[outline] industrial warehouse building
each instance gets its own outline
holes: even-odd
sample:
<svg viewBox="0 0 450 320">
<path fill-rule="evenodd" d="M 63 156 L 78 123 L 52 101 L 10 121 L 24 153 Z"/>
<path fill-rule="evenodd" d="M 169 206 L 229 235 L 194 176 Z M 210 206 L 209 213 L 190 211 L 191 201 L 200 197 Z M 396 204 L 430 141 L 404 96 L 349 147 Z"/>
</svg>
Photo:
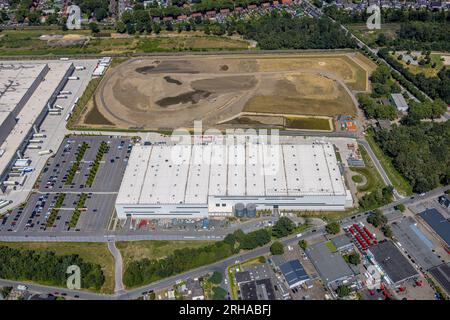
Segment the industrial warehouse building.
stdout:
<svg viewBox="0 0 450 320">
<path fill-rule="evenodd" d="M 202 218 L 210 216 L 229 216 L 235 214 L 245 214 L 244 205 L 250 215 L 254 215 L 257 209 L 272 209 L 270 208 L 305 210 L 343 210 L 353 204 L 350 192 L 346 190 L 345 184 L 339 168 L 332 143 L 321 143 L 270 145 L 247 142 L 228 145 L 213 143 L 169 146 L 171 145 L 135 146 L 132 150 L 116 202 L 117 215 L 121 219 L 128 217 L 147 219 L 158 218 Z"/>
<path fill-rule="evenodd" d="M 18 159 L 28 143 L 28 139 L 34 134 L 33 127 L 38 128 L 47 114 L 47 106 L 53 104 L 59 91 L 63 88 L 69 75 L 73 72 L 75 66 L 70 62 L 51 62 L 47 63 L 37 62 L 4 62 L 0 64 L 0 184 L 8 178 L 9 170 L 15 161 Z M 0 186 L 3 192 L 6 186 Z"/>
</svg>

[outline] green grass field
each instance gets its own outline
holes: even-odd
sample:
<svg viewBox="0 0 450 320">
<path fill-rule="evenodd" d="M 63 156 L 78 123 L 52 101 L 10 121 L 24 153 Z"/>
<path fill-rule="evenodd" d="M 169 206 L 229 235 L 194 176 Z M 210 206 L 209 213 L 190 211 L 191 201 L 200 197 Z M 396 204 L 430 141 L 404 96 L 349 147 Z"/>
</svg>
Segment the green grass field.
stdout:
<svg viewBox="0 0 450 320">
<path fill-rule="evenodd" d="M 366 165 L 365 167 L 350 167 L 350 170 L 364 176 L 366 179 L 366 183 L 357 187 L 358 193 L 364 193 L 371 192 L 375 190 L 380 187 L 384 187 L 384 183 L 376 168 L 370 158 L 367 152 L 363 146 L 359 145 L 359 149 L 361 153 L 363 159 Z"/>
<path fill-rule="evenodd" d="M 44 251 L 50 251 L 54 252 L 58 255 L 75 254 L 79 255 L 84 261 L 101 265 L 105 278 L 105 283 L 99 292 L 104 293 L 114 293 L 114 261 L 113 257 L 109 251 L 106 244 L 100 243 L 54 242 L 49 242 L 45 243 L 41 242 L 0 242 L 0 246 L 7 246 L 16 249 Z"/>
<path fill-rule="evenodd" d="M 303 118 L 286 117 L 286 125 L 285 123 L 286 128 L 293 129 L 316 130 L 328 131 L 332 130 L 329 119 L 320 118 L 306 117 Z"/>
<path fill-rule="evenodd" d="M 71 31 L 64 32 L 60 30 L 52 29 L 25 29 L 23 30 L 5 30 L 0 33 L 0 56 L 35 55 L 66 55 L 89 54 L 124 54 L 137 53 L 187 51 L 241 50 L 248 49 L 248 43 L 243 40 L 234 39 L 223 37 L 200 35 L 189 35 L 167 34 L 161 35 L 157 37 L 135 37 L 113 38 L 99 38 L 91 37 L 91 32 L 87 30 Z M 43 35 L 81 35 L 90 37 L 84 44 L 57 46 L 51 46 L 45 41 L 38 38 Z"/>
<path fill-rule="evenodd" d="M 435 53 L 431 53 L 430 58 L 431 56 L 431 62 L 430 64 L 420 65 L 414 65 L 412 64 L 408 65 L 405 61 L 401 60 L 396 60 L 398 61 L 407 69 L 412 73 L 415 75 L 421 73 L 422 73 L 427 77 L 433 77 L 437 76 L 438 72 L 444 67 L 444 65 L 443 61 L 441 61 L 442 54 Z M 399 55 L 399 52 L 394 55 L 391 54 L 392 57 L 396 59 Z M 437 63 L 436 64 L 435 68 L 431 68 L 433 63 Z"/>
<path fill-rule="evenodd" d="M 397 35 L 396 33 L 400 28 L 400 23 L 381 23 L 381 29 L 369 30 L 366 24 L 349 24 L 345 26 L 359 38 L 363 41 L 370 45 L 376 45 L 375 41 L 376 41 L 380 33 L 384 33 L 388 39 L 396 39 Z"/>
<path fill-rule="evenodd" d="M 408 196 L 413 194 L 412 188 L 408 181 L 395 169 L 390 158 L 386 156 L 382 150 L 378 146 L 370 132 L 366 133 L 366 139 L 378 159 L 386 172 L 395 189 L 402 195 Z"/>
<path fill-rule="evenodd" d="M 140 241 L 117 242 L 116 245 L 120 251 L 122 255 L 124 267 L 125 270 L 128 265 L 131 261 L 139 260 L 144 258 L 153 259 L 158 259 L 163 258 L 169 255 L 177 249 L 190 248 L 196 248 L 205 246 L 212 243 L 212 241 Z"/>
</svg>

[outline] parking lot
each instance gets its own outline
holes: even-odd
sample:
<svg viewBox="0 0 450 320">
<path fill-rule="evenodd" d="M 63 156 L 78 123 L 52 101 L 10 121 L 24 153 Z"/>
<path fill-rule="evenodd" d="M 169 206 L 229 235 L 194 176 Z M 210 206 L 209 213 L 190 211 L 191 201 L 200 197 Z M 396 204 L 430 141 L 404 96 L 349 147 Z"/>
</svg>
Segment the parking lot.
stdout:
<svg viewBox="0 0 450 320">
<path fill-rule="evenodd" d="M 46 164 L 41 175 L 38 180 L 37 192 L 33 193 L 23 207 L 15 209 L 0 221 L 0 233 L 21 232 L 27 233 L 40 232 L 62 232 L 97 231 L 105 229 L 113 211 L 115 200 L 132 146 L 129 139 L 103 136 L 75 137 L 66 138 L 55 155 Z M 91 186 L 87 185 L 90 172 L 95 166 L 95 160 L 100 149 L 102 142 L 107 145 L 106 151 L 102 156 Z M 77 159 L 77 154 L 85 148 L 84 154 Z M 74 172 L 70 180 L 70 173 L 71 169 Z M 59 196 L 62 202 L 57 204 Z M 80 201 L 82 193 L 84 200 Z"/>
</svg>

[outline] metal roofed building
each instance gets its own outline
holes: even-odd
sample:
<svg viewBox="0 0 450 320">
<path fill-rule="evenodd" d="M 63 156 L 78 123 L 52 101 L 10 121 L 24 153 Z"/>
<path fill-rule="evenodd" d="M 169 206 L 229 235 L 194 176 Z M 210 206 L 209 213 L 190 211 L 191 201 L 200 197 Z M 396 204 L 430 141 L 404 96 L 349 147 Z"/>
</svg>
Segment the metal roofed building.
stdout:
<svg viewBox="0 0 450 320">
<path fill-rule="evenodd" d="M 408 260 L 402 254 L 392 241 L 384 241 L 370 247 L 368 249 L 369 256 L 374 264 L 379 267 L 384 275 L 387 282 L 394 285 L 398 285 L 407 280 L 417 277 L 418 273 Z"/>
<path fill-rule="evenodd" d="M 406 217 L 399 222 L 394 222 L 392 225 L 393 232 L 396 238 L 412 257 L 414 257 L 415 262 L 426 270 L 439 265 L 442 263 L 441 259 L 433 252 L 434 246 L 433 242 L 425 236 L 425 234 L 420 231 L 415 220 L 411 217 Z"/>
<path fill-rule="evenodd" d="M 309 277 L 299 260 L 292 260 L 280 265 L 279 269 L 283 274 L 283 275 L 290 289 L 291 288 L 297 287 L 299 286 L 303 283 L 309 279 Z"/>
<path fill-rule="evenodd" d="M 439 211 L 434 208 L 430 208 L 432 209 L 428 209 L 418 214 L 439 236 L 449 247 L 450 245 L 450 223 Z"/>
<path fill-rule="evenodd" d="M 29 76 L 35 75 L 38 79 L 31 82 L 30 87 L 21 94 L 17 95 L 18 92 L 8 93 L 8 96 L 13 95 L 13 97 L 8 100 L 11 106 L 16 103 L 20 105 L 15 107 L 15 122 L 13 128 L 9 130 L 7 135 L 0 147 L 3 151 L 0 161 L 0 182 L 4 181 L 8 175 L 9 169 L 18 157 L 17 152 L 21 153 L 25 148 L 29 139 L 33 133 L 33 126 L 37 127 L 41 124 L 47 113 L 47 105 L 53 103 L 58 93 L 63 87 L 67 81 L 67 77 L 73 72 L 75 66 L 70 62 L 49 62 L 47 63 L 17 63 L 18 66 L 31 66 L 40 66 L 33 72 Z M 25 101 L 20 96 L 22 95 L 30 95 Z M 20 68 L 15 70 L 17 72 L 22 72 Z M 31 92 L 30 89 L 32 86 L 36 86 Z M 42 70 L 46 70 L 46 74 L 42 74 Z M 20 107 L 23 102 L 25 104 Z M 25 68 L 25 70 L 31 71 Z"/>
<path fill-rule="evenodd" d="M 402 112 L 407 112 L 409 108 L 409 107 L 405 99 L 402 94 L 398 93 L 392 93 L 391 96 L 392 101 L 398 110 Z"/>
<path fill-rule="evenodd" d="M 236 203 L 255 204 L 258 209 L 277 207 L 281 209 L 320 210 L 343 210 L 352 205 L 351 193 L 346 189 L 344 181 L 340 172 L 332 144 L 328 143 L 316 143 L 289 145 L 265 145 L 248 142 L 226 145 L 211 143 L 188 145 L 172 145 L 135 146 L 131 153 L 116 202 L 116 210 L 119 218 L 124 219 L 129 216 L 140 218 L 201 218 L 209 216 L 228 216 L 232 214 Z"/>
<path fill-rule="evenodd" d="M 353 244 L 351 240 L 347 235 L 343 234 L 344 235 L 340 235 L 331 239 L 331 241 L 336 248 L 338 252 L 344 251 L 348 251 L 353 249 L 354 248 Z"/>
<path fill-rule="evenodd" d="M 354 274 L 348 265 L 339 253 L 332 253 L 325 242 L 320 243 L 309 246 L 305 249 L 305 252 L 319 274 L 325 285 L 334 288 L 343 283 L 349 282 L 354 278 Z"/>
<path fill-rule="evenodd" d="M 4 142 L 9 133 L 13 128 L 16 122 L 16 118 L 37 87 L 41 82 L 49 69 L 46 64 L 36 64 L 18 63 L 14 62 L 8 63 L 2 62 L 4 63 L 0 63 L 0 145 Z"/>
<path fill-rule="evenodd" d="M 446 263 L 429 270 L 429 271 L 434 278 L 435 278 L 448 294 L 450 294 L 450 263 Z"/>
</svg>

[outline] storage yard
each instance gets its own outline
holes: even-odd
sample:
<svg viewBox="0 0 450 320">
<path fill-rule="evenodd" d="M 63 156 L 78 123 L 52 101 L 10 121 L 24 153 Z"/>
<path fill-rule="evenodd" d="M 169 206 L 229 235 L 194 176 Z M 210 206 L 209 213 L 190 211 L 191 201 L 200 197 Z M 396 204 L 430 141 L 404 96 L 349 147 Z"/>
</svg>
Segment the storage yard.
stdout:
<svg viewBox="0 0 450 320">
<path fill-rule="evenodd" d="M 368 77 L 373 68 L 372 64 L 356 52 L 334 54 L 288 55 L 230 55 L 136 58 L 123 63 L 107 74 L 98 87 L 93 101 L 78 120 L 77 126 L 84 127 L 169 130 L 175 128 L 184 127 L 191 128 L 194 120 L 202 120 L 204 127 L 220 126 L 225 127 L 234 126 L 233 122 L 249 121 L 252 125 L 260 123 L 268 127 L 280 126 L 260 117 L 311 116 L 333 117 L 338 114 L 356 114 L 356 109 L 349 90 L 369 91 Z M 290 121 L 281 118 L 282 126 L 289 127 Z M 329 129 L 321 124 L 318 129 Z M 302 123 L 297 123 L 294 129 L 303 129 L 297 127 Z M 259 119 L 251 118 L 260 115 Z"/>
</svg>

